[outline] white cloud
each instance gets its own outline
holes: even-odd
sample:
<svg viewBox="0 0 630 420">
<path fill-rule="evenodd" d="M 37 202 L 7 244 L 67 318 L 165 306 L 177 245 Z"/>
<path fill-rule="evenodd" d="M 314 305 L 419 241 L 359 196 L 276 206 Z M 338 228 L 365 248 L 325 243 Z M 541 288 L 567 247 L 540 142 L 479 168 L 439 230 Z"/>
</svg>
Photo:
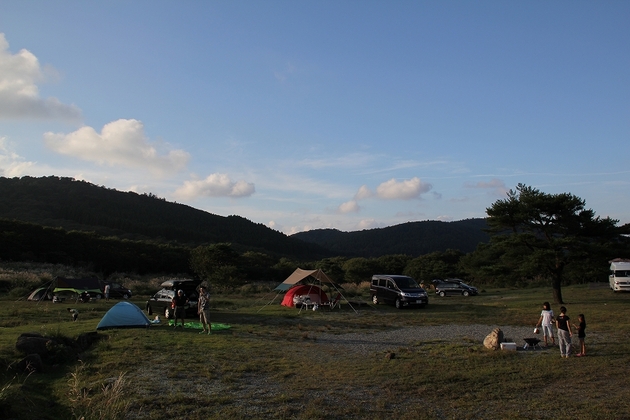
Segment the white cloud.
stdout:
<svg viewBox="0 0 630 420">
<path fill-rule="evenodd" d="M 283 226 L 279 224 L 272 220 L 267 223 L 268 227 L 277 231 L 282 232 L 283 230 Z"/>
<path fill-rule="evenodd" d="M 371 162 L 375 160 L 376 157 L 365 153 L 353 153 L 344 156 L 330 157 L 319 159 L 310 158 L 304 159 L 298 162 L 298 166 L 303 167 L 308 167 L 313 169 L 336 168 L 353 168 L 366 166 Z"/>
<path fill-rule="evenodd" d="M 393 200 L 405 200 L 418 198 L 423 193 L 430 191 L 432 187 L 432 185 L 428 183 L 423 183 L 417 176 L 409 180 L 399 181 L 392 179 L 381 184 L 377 188 L 377 194 L 379 198 Z"/>
<path fill-rule="evenodd" d="M 357 223 L 356 228 L 358 230 L 363 230 L 370 229 L 379 228 L 384 226 L 383 223 L 379 223 L 374 219 L 363 219 Z"/>
<path fill-rule="evenodd" d="M 475 184 L 466 184 L 466 188 L 484 189 L 488 190 L 493 194 L 502 196 L 507 194 L 508 190 L 504 182 L 494 177 L 491 181 L 487 182 L 478 182 Z"/>
<path fill-rule="evenodd" d="M 43 99 L 39 97 L 39 91 L 36 83 L 44 81 L 44 73 L 41 68 L 37 57 L 26 49 L 22 49 L 16 54 L 11 54 L 8 43 L 5 37 L 4 33 L 0 33 L 0 119 L 20 119 L 24 118 L 43 119 L 56 119 L 70 121 L 81 121 L 81 110 L 73 105 L 65 105 L 54 97 Z"/>
<path fill-rule="evenodd" d="M 342 214 L 351 213 L 355 213 L 359 212 L 360 208 L 356 200 L 350 200 L 350 201 L 343 203 L 339 206 L 337 211 Z"/>
<path fill-rule="evenodd" d="M 113 166 L 122 166 L 137 169 L 147 169 L 157 175 L 163 175 L 180 171 L 185 168 L 190 158 L 189 154 L 182 150 L 171 150 L 165 155 L 160 155 L 155 147 L 150 143 L 145 134 L 142 122 L 132 119 L 122 119 L 108 123 L 104 126 L 100 134 L 91 127 L 85 126 L 69 134 L 57 134 L 49 132 L 44 134 L 44 140 L 47 146 L 55 152 L 104 165 Z"/>
<path fill-rule="evenodd" d="M 181 199 L 193 199 L 201 196 L 212 197 L 231 197 L 238 198 L 251 196 L 255 191 L 255 184 L 242 181 L 233 182 L 227 174 L 221 174 L 215 173 L 202 180 L 198 180 L 186 181 L 182 187 L 178 188 L 175 192 L 175 196 Z"/>
<path fill-rule="evenodd" d="M 355 200 L 360 200 L 372 197 L 374 195 L 372 191 L 365 185 L 364 185 L 359 188 L 359 189 L 356 195 L 355 196 Z"/>
<path fill-rule="evenodd" d="M 35 163 L 26 161 L 21 157 L 11 150 L 9 143 L 6 137 L 0 137 L 0 176 L 9 177 L 18 177 L 23 175 L 36 164 Z"/>
</svg>

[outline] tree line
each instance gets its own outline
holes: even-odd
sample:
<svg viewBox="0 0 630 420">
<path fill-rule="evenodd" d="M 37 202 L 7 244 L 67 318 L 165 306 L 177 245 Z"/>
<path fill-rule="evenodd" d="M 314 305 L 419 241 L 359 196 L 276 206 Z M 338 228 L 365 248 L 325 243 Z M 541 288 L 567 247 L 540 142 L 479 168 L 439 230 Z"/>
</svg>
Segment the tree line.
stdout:
<svg viewBox="0 0 630 420">
<path fill-rule="evenodd" d="M 356 257 L 340 255 L 317 258 L 302 258 L 277 253 L 278 247 L 247 247 L 242 244 L 219 240 L 202 243 L 155 240 L 134 240 L 117 236 L 106 236 L 100 233 L 49 227 L 14 220 L 0 219 L 0 259 L 14 261 L 32 261 L 81 266 L 105 276 L 118 272 L 147 274 L 195 276 L 220 287 L 230 288 L 253 282 L 281 282 L 296 268 L 320 268 L 338 283 L 358 283 L 369 280 L 373 274 L 403 274 L 411 276 L 426 284 L 437 278 L 459 277 L 477 285 L 508 286 L 550 285 L 555 302 L 561 303 L 563 299 L 561 289 L 563 285 L 607 280 L 608 260 L 619 257 L 630 257 L 630 225 L 619 226 L 618 220 L 598 217 L 593 210 L 586 208 L 584 200 L 571 194 L 548 194 L 520 183 L 516 189 L 509 192 L 506 199 L 498 200 L 487 209 L 488 242 L 479 244 L 474 251 L 465 253 L 458 249 L 449 249 L 416 255 L 397 253 L 368 257 Z"/>
</svg>

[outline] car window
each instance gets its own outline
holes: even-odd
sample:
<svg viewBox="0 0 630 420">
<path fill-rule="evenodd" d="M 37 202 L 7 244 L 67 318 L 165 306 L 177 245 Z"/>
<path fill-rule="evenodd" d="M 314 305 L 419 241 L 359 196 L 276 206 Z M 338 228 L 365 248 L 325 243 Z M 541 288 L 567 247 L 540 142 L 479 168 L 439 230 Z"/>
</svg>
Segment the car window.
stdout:
<svg viewBox="0 0 630 420">
<path fill-rule="evenodd" d="M 400 277 L 402 278 L 397 278 L 395 281 L 399 288 L 406 289 L 412 289 L 421 288 L 413 278 L 405 277 Z"/>
</svg>

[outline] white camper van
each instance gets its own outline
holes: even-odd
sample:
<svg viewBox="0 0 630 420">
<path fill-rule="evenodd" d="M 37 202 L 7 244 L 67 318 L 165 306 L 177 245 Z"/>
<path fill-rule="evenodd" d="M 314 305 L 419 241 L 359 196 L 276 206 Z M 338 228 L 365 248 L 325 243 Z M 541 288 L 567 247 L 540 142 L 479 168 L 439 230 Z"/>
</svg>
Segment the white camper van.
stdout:
<svg viewBox="0 0 630 420">
<path fill-rule="evenodd" d="M 610 270 L 609 281 L 610 287 L 614 292 L 623 291 L 630 291 L 630 260 L 626 259 L 617 259 L 610 261 Z"/>
</svg>

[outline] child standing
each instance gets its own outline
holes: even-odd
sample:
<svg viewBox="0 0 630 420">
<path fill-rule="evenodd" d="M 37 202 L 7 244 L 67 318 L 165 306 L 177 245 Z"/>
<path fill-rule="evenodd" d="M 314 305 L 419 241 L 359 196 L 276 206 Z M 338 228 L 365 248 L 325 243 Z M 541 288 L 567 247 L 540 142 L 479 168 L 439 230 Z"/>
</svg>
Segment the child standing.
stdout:
<svg viewBox="0 0 630 420">
<path fill-rule="evenodd" d="M 556 324 L 558 331 L 559 344 L 561 355 L 561 357 L 569 358 L 571 350 L 571 338 L 572 336 L 571 325 L 569 322 L 570 318 L 566 314 L 566 309 L 563 305 L 560 309 L 560 315 L 556 319 Z"/>
<path fill-rule="evenodd" d="M 536 326 L 537 328 L 542 326 L 544 343 L 546 347 L 548 343 L 548 337 L 551 338 L 552 343 L 555 347 L 555 338 L 553 334 L 552 326 L 554 321 L 554 314 L 550 307 L 549 302 L 543 302 L 543 309 L 540 318 Z"/>
<path fill-rule="evenodd" d="M 586 356 L 585 349 L 585 332 L 586 324 L 584 314 L 579 314 L 578 316 L 578 320 L 579 324 L 573 326 L 577 329 L 580 346 L 580 353 L 576 354 L 576 357 Z"/>
</svg>

